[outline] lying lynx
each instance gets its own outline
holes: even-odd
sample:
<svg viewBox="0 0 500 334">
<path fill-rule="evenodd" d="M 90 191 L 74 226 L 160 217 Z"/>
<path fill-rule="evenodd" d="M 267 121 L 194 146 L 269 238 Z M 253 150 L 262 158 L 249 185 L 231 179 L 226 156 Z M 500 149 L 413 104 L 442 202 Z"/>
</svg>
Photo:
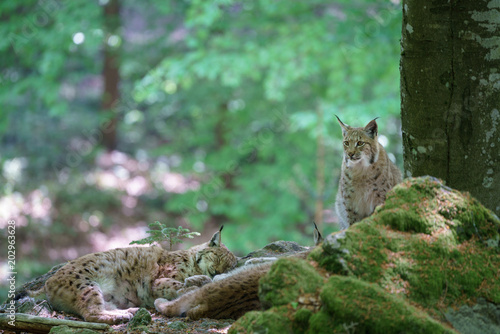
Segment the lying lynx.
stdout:
<svg viewBox="0 0 500 334">
<path fill-rule="evenodd" d="M 221 242 L 221 228 L 210 241 L 187 250 L 173 251 L 166 251 L 159 247 L 138 247 L 122 248 L 86 255 L 68 263 L 47 280 L 43 288 L 28 294 L 39 299 L 45 294 L 54 309 L 80 315 L 87 321 L 114 324 L 130 320 L 140 306 L 152 307 L 154 300 L 161 297 L 169 299 L 177 298 L 180 293 L 187 291 L 194 285 L 201 285 L 211 281 L 211 277 L 228 271 L 236 265 L 237 259 Z"/>
<path fill-rule="evenodd" d="M 336 199 L 336 209 L 340 222 L 341 228 L 344 229 L 372 214 L 376 206 L 383 203 L 387 192 L 398 183 L 402 181 L 401 171 L 392 163 L 383 147 L 378 141 L 378 128 L 375 118 L 364 127 L 354 128 L 346 125 L 337 117 L 339 123 L 342 129 L 344 153 L 338 191 Z"/>
<path fill-rule="evenodd" d="M 253 265 L 240 267 L 226 274 L 224 278 L 205 285 L 200 288 L 185 294 L 172 302 L 162 298 L 158 299 L 154 303 L 158 312 L 170 317 L 186 316 L 193 320 L 202 318 L 223 319 L 237 319 L 249 311 L 261 309 L 261 303 L 258 296 L 259 282 L 260 278 L 268 273 L 273 262 L 266 262 Z M 322 238 L 315 224 L 314 240 L 316 245 L 322 242 Z M 309 251 L 294 254 L 293 256 L 305 258 Z"/>
</svg>

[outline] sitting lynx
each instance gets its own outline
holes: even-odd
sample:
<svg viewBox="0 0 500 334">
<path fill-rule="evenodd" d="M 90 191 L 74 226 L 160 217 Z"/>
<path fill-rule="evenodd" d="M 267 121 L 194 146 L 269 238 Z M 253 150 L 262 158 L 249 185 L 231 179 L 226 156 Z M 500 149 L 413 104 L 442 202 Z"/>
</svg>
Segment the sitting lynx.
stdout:
<svg viewBox="0 0 500 334">
<path fill-rule="evenodd" d="M 187 250 L 173 251 L 166 251 L 159 247 L 138 247 L 122 248 L 86 255 L 68 263 L 47 280 L 43 288 L 29 293 L 33 297 L 41 298 L 44 293 L 54 309 L 80 315 L 87 321 L 114 324 L 130 320 L 139 306 L 152 307 L 154 300 L 161 297 L 171 299 L 177 298 L 180 292 L 189 290 L 190 286 L 203 284 L 211 281 L 211 277 L 228 271 L 236 265 L 237 259 L 221 242 L 221 228 L 210 241 Z"/>
<path fill-rule="evenodd" d="M 171 301 L 160 298 L 155 301 L 155 308 L 161 313 L 169 317 L 186 316 L 193 320 L 202 318 L 225 319 L 237 319 L 249 311 L 262 309 L 258 294 L 260 278 L 268 273 L 273 262 L 264 262 L 238 268 L 228 273 L 221 279 L 205 285 L 200 288 L 185 294 L 175 300 Z M 316 246 L 323 240 L 315 224 L 314 239 Z M 305 258 L 310 251 L 294 254 L 292 256 Z M 258 258 L 250 260 L 257 260 Z"/>
<path fill-rule="evenodd" d="M 372 214 L 376 206 L 382 204 L 385 200 L 386 193 L 403 179 L 400 170 L 392 163 L 383 147 L 378 141 L 378 127 L 375 119 L 370 122 L 363 128 L 354 128 L 346 125 L 337 117 L 339 123 L 342 129 L 344 152 L 336 202 L 336 209 L 342 230 Z"/>
</svg>

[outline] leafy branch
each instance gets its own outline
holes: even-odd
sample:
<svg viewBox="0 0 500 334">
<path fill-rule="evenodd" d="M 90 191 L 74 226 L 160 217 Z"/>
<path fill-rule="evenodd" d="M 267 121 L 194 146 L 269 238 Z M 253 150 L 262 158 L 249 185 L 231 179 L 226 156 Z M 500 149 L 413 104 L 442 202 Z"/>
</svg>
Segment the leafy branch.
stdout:
<svg viewBox="0 0 500 334">
<path fill-rule="evenodd" d="M 169 241 L 169 250 L 172 250 L 173 245 L 184 242 L 180 238 L 193 238 L 201 234 L 197 232 L 192 232 L 188 229 L 180 226 L 177 228 L 169 227 L 157 221 L 156 222 L 149 224 L 150 229 L 146 232 L 150 234 L 150 236 L 140 240 L 133 241 L 129 244 L 151 244 L 155 242 Z"/>
</svg>

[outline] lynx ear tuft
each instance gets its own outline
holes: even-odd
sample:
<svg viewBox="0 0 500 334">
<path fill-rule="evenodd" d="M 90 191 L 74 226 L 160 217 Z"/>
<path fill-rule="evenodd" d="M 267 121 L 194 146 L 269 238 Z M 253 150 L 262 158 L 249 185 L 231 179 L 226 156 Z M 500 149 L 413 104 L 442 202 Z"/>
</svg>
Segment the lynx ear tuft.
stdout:
<svg viewBox="0 0 500 334">
<path fill-rule="evenodd" d="M 367 135 L 371 138 L 374 139 L 378 134 L 378 126 L 376 122 L 376 119 L 380 118 L 378 117 L 377 117 L 371 121 L 365 126 L 364 130 Z"/>
<path fill-rule="evenodd" d="M 223 228 L 223 225 L 222 225 L 219 230 L 220 231 L 215 232 L 211 239 L 209 243 L 209 247 L 220 247 L 221 243 L 221 232 Z"/>
<path fill-rule="evenodd" d="M 344 136 L 345 134 L 350 128 L 351 127 L 343 123 L 337 115 L 335 115 L 342 129 L 342 132 Z"/>
<path fill-rule="evenodd" d="M 316 246 L 323 242 L 323 238 L 315 222 L 313 220 L 314 228 L 313 236 L 314 238 L 314 245 Z"/>
</svg>

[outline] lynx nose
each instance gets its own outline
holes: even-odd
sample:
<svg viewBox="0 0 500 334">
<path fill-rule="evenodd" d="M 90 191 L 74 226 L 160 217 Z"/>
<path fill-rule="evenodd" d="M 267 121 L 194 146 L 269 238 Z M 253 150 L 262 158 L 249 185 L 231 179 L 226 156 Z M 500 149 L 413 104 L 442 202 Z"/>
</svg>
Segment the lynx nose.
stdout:
<svg viewBox="0 0 500 334">
<path fill-rule="evenodd" d="M 349 158 L 352 159 L 354 158 L 355 153 L 348 153 Z"/>
</svg>

